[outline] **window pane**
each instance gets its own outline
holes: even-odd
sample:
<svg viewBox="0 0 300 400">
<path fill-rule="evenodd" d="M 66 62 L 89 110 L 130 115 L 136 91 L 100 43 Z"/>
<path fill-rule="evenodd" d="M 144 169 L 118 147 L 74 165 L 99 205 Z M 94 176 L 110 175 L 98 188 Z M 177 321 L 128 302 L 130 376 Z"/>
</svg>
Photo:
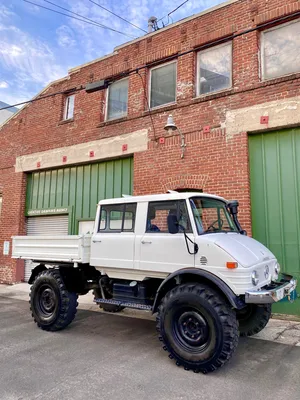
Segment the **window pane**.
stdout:
<svg viewBox="0 0 300 400">
<path fill-rule="evenodd" d="M 73 118 L 74 112 L 74 101 L 75 97 L 73 94 L 72 96 L 68 96 L 66 99 L 65 114 L 65 119 L 69 119 Z"/>
<path fill-rule="evenodd" d="M 133 232 L 134 230 L 135 221 L 136 213 L 136 204 L 126 204 L 125 209 L 124 222 L 123 231 L 129 231 Z"/>
<path fill-rule="evenodd" d="M 218 47 L 213 48 L 205 52 L 199 53 L 198 60 L 198 65 L 199 83 L 198 94 L 204 94 L 217 91 L 231 87 L 232 61 L 232 48 L 231 43 Z"/>
<path fill-rule="evenodd" d="M 107 119 L 119 118 L 127 115 L 128 101 L 128 79 L 118 81 L 109 86 L 108 93 Z"/>
<path fill-rule="evenodd" d="M 172 63 L 167 65 L 151 70 L 151 88 L 150 92 L 151 102 L 151 108 L 176 101 L 176 63 Z"/>
<path fill-rule="evenodd" d="M 153 202 L 149 203 L 147 221 L 146 232 L 158 232 L 169 233 L 171 228 L 170 223 L 173 221 L 168 220 L 168 215 L 175 215 L 179 226 L 179 234 L 186 230 L 186 232 L 191 232 L 191 228 L 190 221 L 188 216 L 187 209 L 185 201 L 166 201 L 162 202 Z"/>
<path fill-rule="evenodd" d="M 263 32 L 263 52 L 262 50 L 263 58 L 262 62 L 263 68 L 263 78 L 268 79 L 277 77 L 300 71 L 300 22 L 298 21 L 295 23 L 289 24 L 270 31 Z"/>
<path fill-rule="evenodd" d="M 207 233 L 211 233 L 223 231 L 236 231 L 236 228 L 223 202 L 215 199 L 209 198 L 205 198 L 195 197 L 190 200 L 191 205 L 193 212 L 197 229 L 199 234 Z"/>
<path fill-rule="evenodd" d="M 102 206 L 101 210 L 100 219 L 100 223 L 99 230 L 105 230 L 107 225 L 107 212 Z"/>
<path fill-rule="evenodd" d="M 122 228 L 123 210 L 124 206 L 122 205 L 120 206 L 116 206 L 110 211 L 109 218 L 109 230 L 121 230 Z"/>
</svg>

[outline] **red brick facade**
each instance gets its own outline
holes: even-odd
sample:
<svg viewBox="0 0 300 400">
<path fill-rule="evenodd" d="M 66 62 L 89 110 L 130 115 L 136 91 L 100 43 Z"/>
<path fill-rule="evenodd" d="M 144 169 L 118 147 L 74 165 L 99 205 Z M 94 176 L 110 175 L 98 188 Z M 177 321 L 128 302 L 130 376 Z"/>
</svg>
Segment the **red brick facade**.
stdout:
<svg viewBox="0 0 300 400">
<path fill-rule="evenodd" d="M 15 282 L 22 279 L 23 266 L 3 255 L 3 243 L 13 235 L 24 234 L 25 219 L 24 214 L 25 204 L 26 174 L 14 172 L 16 157 L 133 132 L 142 129 L 148 129 L 149 135 L 148 151 L 134 153 L 134 194 L 163 192 L 167 189 L 197 188 L 229 198 L 237 198 L 240 202 L 240 219 L 244 228 L 251 233 L 250 195 L 247 132 L 238 131 L 233 135 L 226 134 L 226 112 L 277 100 L 300 96 L 300 73 L 265 82 L 261 82 L 259 64 L 260 29 L 233 38 L 233 88 L 217 93 L 196 98 L 196 50 L 180 56 L 180 54 L 222 38 L 226 38 L 282 16 L 289 15 L 300 11 L 300 2 L 293 0 L 275 0 L 268 2 L 264 0 L 240 0 L 223 6 L 213 11 L 164 29 L 121 47 L 111 56 L 70 71 L 68 78 L 54 83 L 42 94 L 45 95 L 82 86 L 88 83 L 111 77 L 155 61 L 163 63 L 166 57 L 178 55 L 177 62 L 177 100 L 175 104 L 152 110 L 153 125 L 147 108 L 144 86 L 148 87 L 149 69 L 143 69 L 129 75 L 129 100 L 127 117 L 105 123 L 105 90 L 89 94 L 82 90 L 76 93 L 74 120 L 62 123 L 64 95 L 58 95 L 35 102 L 27 106 L 0 129 L 0 192 L 3 196 L 3 206 L 0 218 L 0 282 Z M 177 131 L 170 137 L 163 128 L 170 112 L 185 136 L 186 147 L 185 158 L 181 159 L 180 138 Z M 203 133 L 204 126 L 209 126 L 209 132 Z M 165 137 L 164 144 L 159 143 L 160 137 Z"/>
</svg>

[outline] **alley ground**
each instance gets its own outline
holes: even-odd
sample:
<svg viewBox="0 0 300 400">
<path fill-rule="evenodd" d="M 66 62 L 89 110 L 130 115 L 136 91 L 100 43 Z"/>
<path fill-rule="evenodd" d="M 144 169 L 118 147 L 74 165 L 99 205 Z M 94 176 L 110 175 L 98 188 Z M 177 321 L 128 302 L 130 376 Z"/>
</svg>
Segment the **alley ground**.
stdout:
<svg viewBox="0 0 300 400">
<path fill-rule="evenodd" d="M 43 332 L 34 324 L 28 309 L 28 302 L 0 294 L 0 400 L 59 399 L 59 400 L 106 399 L 156 400 L 163 399 L 204 399 L 208 400 L 217 399 L 243 400 L 280 399 L 299 400 L 300 386 L 300 347 L 259 339 L 241 339 L 237 352 L 229 364 L 213 374 L 205 375 L 188 372 L 176 366 L 162 349 L 156 334 L 154 320 L 114 315 L 80 309 L 73 324 L 63 331 L 54 333 Z"/>
</svg>

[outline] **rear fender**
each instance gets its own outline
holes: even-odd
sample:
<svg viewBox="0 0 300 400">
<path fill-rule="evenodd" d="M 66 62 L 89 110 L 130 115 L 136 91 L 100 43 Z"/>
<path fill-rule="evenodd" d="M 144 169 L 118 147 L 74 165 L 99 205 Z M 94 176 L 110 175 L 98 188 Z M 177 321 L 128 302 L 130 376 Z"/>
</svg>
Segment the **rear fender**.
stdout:
<svg viewBox="0 0 300 400">
<path fill-rule="evenodd" d="M 47 269 L 44 264 L 40 264 L 34 268 L 31 273 L 30 279 L 28 281 L 29 284 L 32 284 L 37 276 L 42 272 L 42 271 L 47 270 Z"/>
</svg>

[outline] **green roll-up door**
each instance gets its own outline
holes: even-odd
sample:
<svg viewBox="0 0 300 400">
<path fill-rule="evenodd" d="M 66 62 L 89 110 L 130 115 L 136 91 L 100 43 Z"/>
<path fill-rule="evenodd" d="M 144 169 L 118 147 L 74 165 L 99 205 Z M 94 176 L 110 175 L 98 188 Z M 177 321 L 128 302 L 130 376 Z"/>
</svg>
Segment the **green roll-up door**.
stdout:
<svg viewBox="0 0 300 400">
<path fill-rule="evenodd" d="M 62 168 L 53 170 L 35 172 L 28 175 L 27 184 L 26 213 L 30 210 L 43 210 L 59 208 L 67 208 L 71 211 L 69 228 L 70 234 L 77 234 L 78 230 L 78 221 L 83 220 L 93 220 L 95 216 L 98 201 L 105 198 L 120 197 L 124 194 L 132 194 L 133 188 L 133 158 L 125 158 L 116 160 L 86 165 Z"/>
<path fill-rule="evenodd" d="M 253 237 L 264 244 L 276 255 L 284 272 L 300 277 L 300 156 L 300 129 L 293 129 L 249 136 L 250 168 L 251 198 L 252 222 Z M 274 312 L 300 315 L 300 303 L 299 299 L 293 304 L 284 302 L 274 306 Z M 297 292 L 300 293 L 300 285 Z"/>
</svg>

